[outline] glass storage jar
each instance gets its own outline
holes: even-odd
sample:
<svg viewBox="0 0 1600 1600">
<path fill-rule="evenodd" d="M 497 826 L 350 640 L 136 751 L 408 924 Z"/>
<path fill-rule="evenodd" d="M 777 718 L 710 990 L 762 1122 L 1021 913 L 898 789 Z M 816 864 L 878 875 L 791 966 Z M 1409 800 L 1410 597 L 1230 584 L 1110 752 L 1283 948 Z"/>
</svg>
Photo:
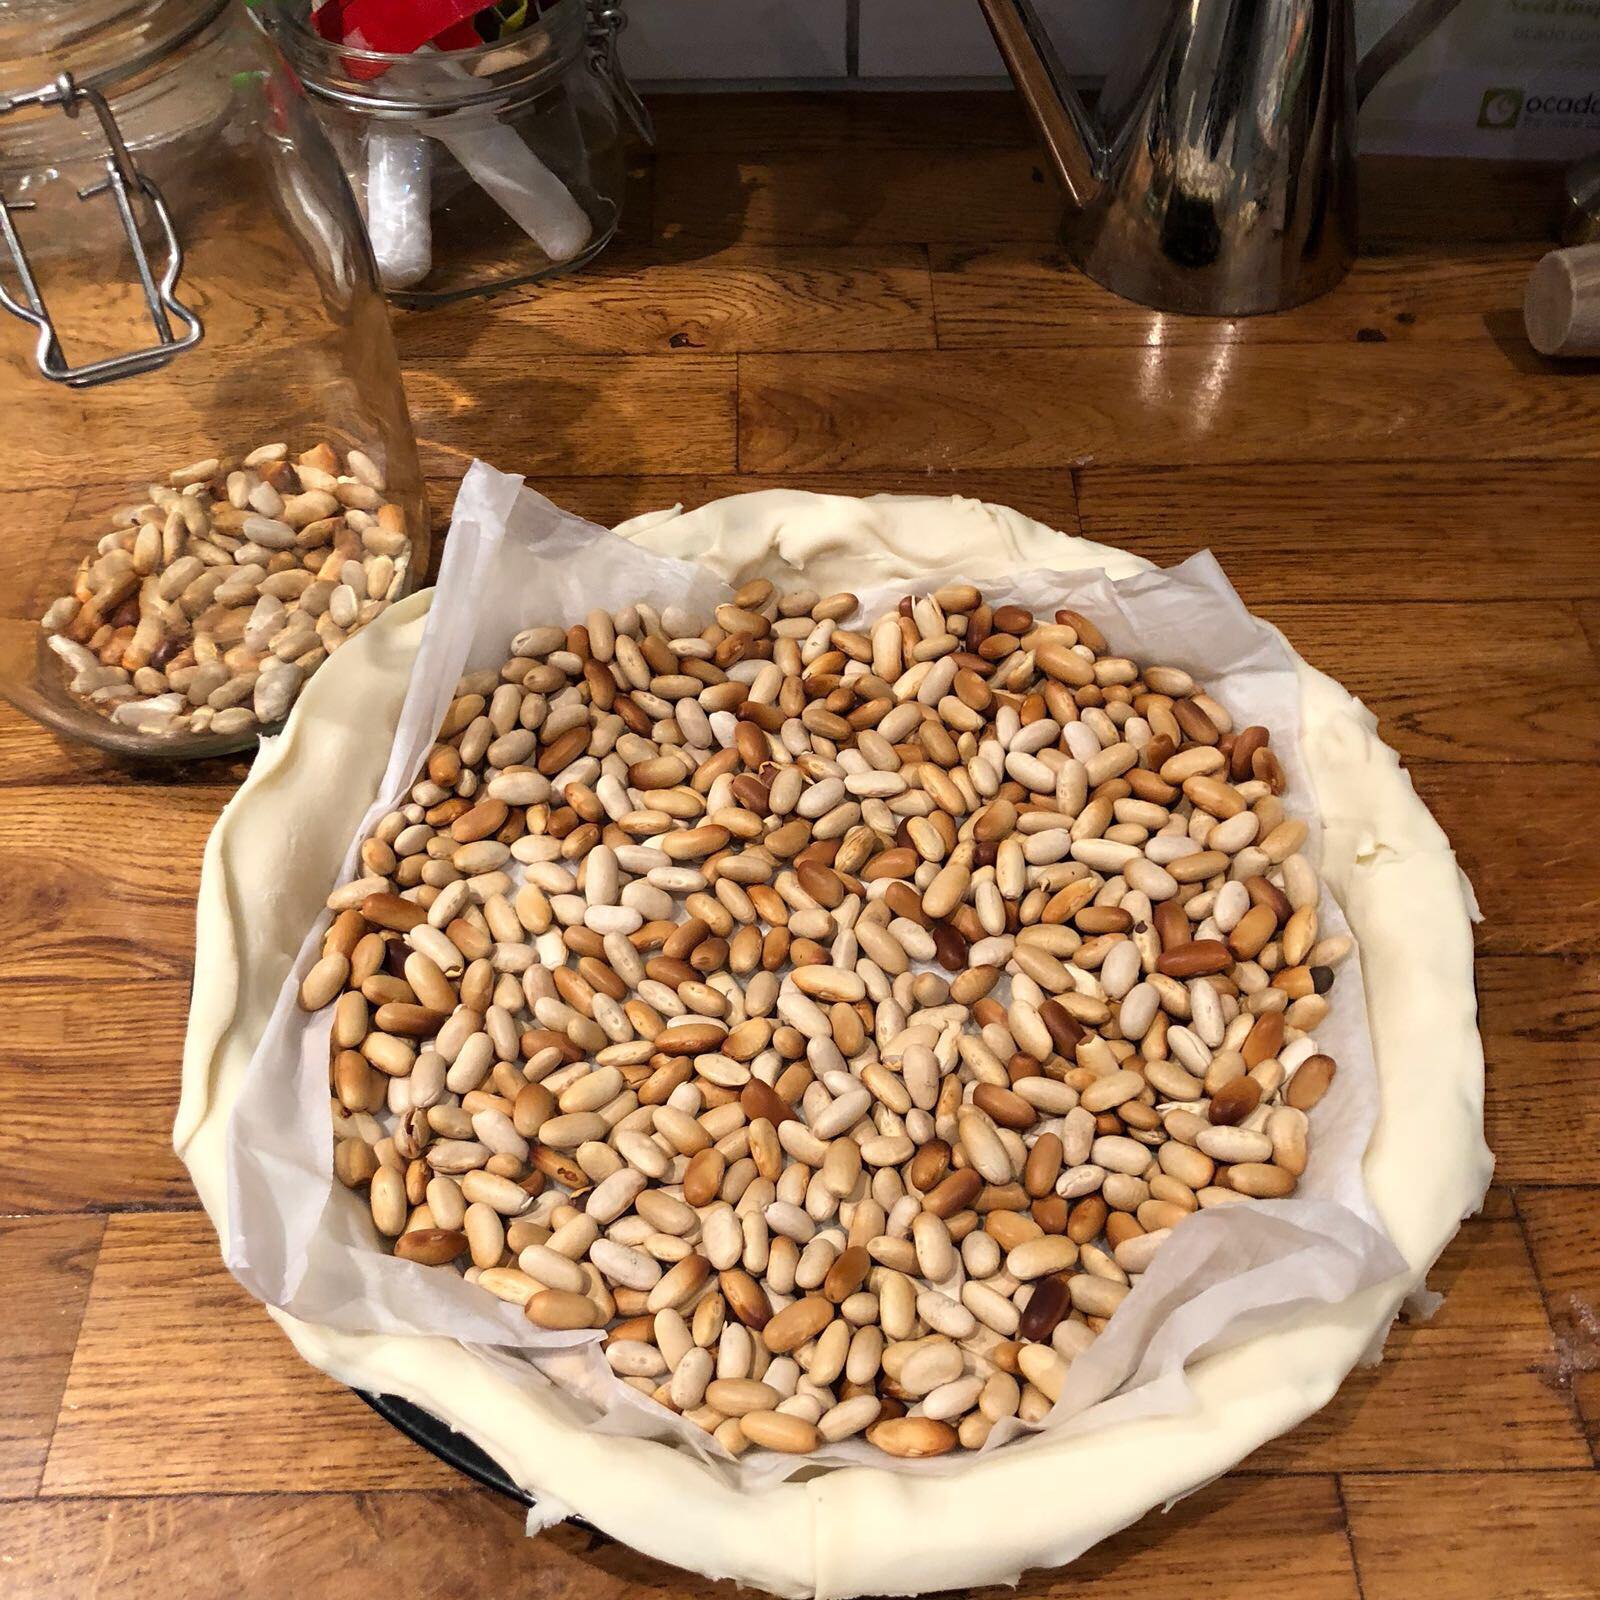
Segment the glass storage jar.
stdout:
<svg viewBox="0 0 1600 1600">
<path fill-rule="evenodd" d="M 426 503 L 385 305 L 353 197 L 331 148 L 273 40 L 239 0 L 15 0 L 0 8 L 0 304 L 18 320 L 0 316 L 0 407 L 9 435 L 0 487 L 0 695 L 56 730 L 123 754 L 183 759 L 244 748 L 281 720 L 307 675 L 347 637 L 422 578 L 429 554 Z"/>
<path fill-rule="evenodd" d="M 396 303 L 415 307 L 442 303 L 569 271 L 592 259 L 613 236 L 620 220 L 625 179 L 621 117 L 649 138 L 648 117 L 616 62 L 615 39 L 624 21 L 621 5 L 589 0 L 547 0 L 519 32 L 476 48 L 396 54 L 358 49 L 322 37 L 310 20 L 311 0 L 275 0 L 271 14 L 287 54 L 321 113 L 363 208 L 384 288 Z"/>
</svg>

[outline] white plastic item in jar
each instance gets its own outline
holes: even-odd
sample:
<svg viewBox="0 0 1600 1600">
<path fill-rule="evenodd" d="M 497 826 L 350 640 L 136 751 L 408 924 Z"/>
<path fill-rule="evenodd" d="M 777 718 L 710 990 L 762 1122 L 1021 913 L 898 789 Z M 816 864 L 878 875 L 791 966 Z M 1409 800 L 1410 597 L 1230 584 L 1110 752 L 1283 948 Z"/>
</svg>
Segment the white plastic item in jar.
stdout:
<svg viewBox="0 0 1600 1600">
<path fill-rule="evenodd" d="M 432 231 L 431 226 L 432 152 L 426 139 L 415 132 L 372 123 L 366 138 L 366 179 L 367 229 L 383 285 L 386 289 L 405 288 L 421 282 L 432 269 Z"/>
<path fill-rule="evenodd" d="M 559 177 L 529 147 L 515 129 L 499 124 L 477 124 L 452 130 L 443 121 L 433 131 L 482 189 L 527 233 L 552 261 L 563 262 L 577 258 L 593 234 L 590 219 Z"/>
</svg>

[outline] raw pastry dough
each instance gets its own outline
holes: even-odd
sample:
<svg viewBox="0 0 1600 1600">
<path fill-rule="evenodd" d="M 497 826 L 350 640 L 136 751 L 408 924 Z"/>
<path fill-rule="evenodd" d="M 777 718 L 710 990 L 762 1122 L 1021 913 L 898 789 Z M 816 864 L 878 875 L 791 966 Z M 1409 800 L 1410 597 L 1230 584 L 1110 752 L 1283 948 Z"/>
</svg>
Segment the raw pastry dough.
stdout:
<svg viewBox="0 0 1600 1600">
<path fill-rule="evenodd" d="M 1029 1567 L 1061 1564 L 1148 1510 L 1202 1485 L 1324 1404 L 1353 1364 L 1378 1350 L 1394 1314 L 1486 1190 L 1492 1163 L 1482 1136 L 1483 1067 L 1473 984 L 1470 893 L 1443 835 L 1358 701 L 1295 656 L 1302 692 L 1302 746 L 1324 821 L 1321 869 L 1360 942 L 1383 1100 L 1365 1169 L 1370 1192 L 1411 1272 L 1336 1307 L 1304 1315 L 1191 1368 L 1194 1409 L 1181 1415 L 1017 1442 L 948 1476 L 904 1477 L 880 1468 L 848 1468 L 740 1495 L 687 1455 L 655 1442 L 590 1434 L 567 1415 L 559 1392 L 523 1388 L 451 1340 L 338 1333 L 273 1313 L 305 1358 L 347 1384 L 410 1398 L 475 1440 L 538 1498 L 534 1527 L 574 1514 L 635 1547 L 674 1564 L 792 1596 L 915 1593 L 1013 1581 Z M 267 744 L 208 842 L 199 900 L 194 990 L 175 1143 L 220 1234 L 227 1235 L 224 1129 L 239 1080 L 304 931 L 322 907 L 322 877 L 294 869 L 313 839 L 347 841 L 377 789 L 428 603 L 425 593 L 393 607 L 314 676 L 280 738 Z M 760 573 L 829 591 L 924 574 L 980 579 L 1029 567 L 1101 568 L 1118 578 L 1148 565 L 1127 553 L 1057 533 L 1012 511 L 961 498 L 841 497 L 773 490 L 637 519 L 617 530 L 657 553 L 704 563 L 735 584 Z"/>
</svg>

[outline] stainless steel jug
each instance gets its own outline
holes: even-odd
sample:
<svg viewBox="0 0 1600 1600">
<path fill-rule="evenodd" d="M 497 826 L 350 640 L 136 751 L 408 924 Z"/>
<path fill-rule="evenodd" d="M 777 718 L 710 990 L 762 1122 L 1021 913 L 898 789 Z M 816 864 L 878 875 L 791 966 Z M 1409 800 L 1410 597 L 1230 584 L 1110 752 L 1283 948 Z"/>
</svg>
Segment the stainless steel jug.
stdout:
<svg viewBox="0 0 1600 1600">
<path fill-rule="evenodd" d="M 1354 141 L 1356 110 L 1369 89 L 1460 1 L 1421 0 L 1357 63 L 1351 0 L 1173 0 L 1128 68 L 1112 74 L 1093 117 L 1071 84 L 1030 0 L 980 0 L 987 20 L 1067 194 L 1064 242 L 1076 263 L 1094 280 L 1127 299 L 1170 312 L 1245 316 L 1286 308 L 1326 292 L 1345 274 L 1358 239 Z"/>
</svg>

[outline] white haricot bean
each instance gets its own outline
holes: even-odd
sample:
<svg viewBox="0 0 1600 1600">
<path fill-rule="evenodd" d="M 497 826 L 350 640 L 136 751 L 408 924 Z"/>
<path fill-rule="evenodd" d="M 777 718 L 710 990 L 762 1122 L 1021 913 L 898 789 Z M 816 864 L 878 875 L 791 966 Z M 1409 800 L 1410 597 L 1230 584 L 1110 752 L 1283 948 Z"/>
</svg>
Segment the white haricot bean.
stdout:
<svg viewBox="0 0 1600 1600">
<path fill-rule="evenodd" d="M 586 1283 L 585 1275 L 578 1263 L 552 1250 L 547 1246 L 529 1245 L 518 1254 L 518 1266 L 526 1274 L 548 1288 L 583 1293 Z"/>
<path fill-rule="evenodd" d="M 602 1227 L 608 1225 L 624 1214 L 644 1189 L 648 1180 L 644 1173 L 630 1167 L 624 1167 L 607 1177 L 592 1190 L 585 1205 L 585 1212 L 592 1221 Z M 548 1130 L 551 1124 L 547 1122 L 541 1132 L 547 1143 L 549 1139 Z"/>
<path fill-rule="evenodd" d="M 969 1281 L 961 1287 L 962 1302 L 980 1322 L 1003 1337 L 1011 1337 L 1016 1333 L 1019 1322 L 1019 1314 L 1015 1305 L 1003 1294 L 985 1282 Z"/>
<path fill-rule="evenodd" d="M 703 1401 L 706 1389 L 715 1371 L 715 1359 L 709 1350 L 696 1347 L 688 1351 L 674 1369 L 670 1386 L 670 1395 L 673 1405 L 681 1412 L 690 1412 Z"/>
<path fill-rule="evenodd" d="M 590 1260 L 610 1280 L 631 1289 L 646 1290 L 652 1288 L 661 1277 L 661 1266 L 644 1252 L 601 1238 L 590 1249 Z"/>
<path fill-rule="evenodd" d="M 876 1395 L 866 1394 L 842 1401 L 823 1414 L 817 1424 L 818 1431 L 827 1442 L 836 1443 L 856 1435 L 877 1420 L 882 1405 Z"/>
<path fill-rule="evenodd" d="M 1272 1142 L 1267 1135 L 1243 1127 L 1213 1126 L 1202 1130 L 1196 1139 L 1200 1151 L 1214 1160 L 1225 1162 L 1262 1162 L 1272 1159 Z"/>
</svg>

